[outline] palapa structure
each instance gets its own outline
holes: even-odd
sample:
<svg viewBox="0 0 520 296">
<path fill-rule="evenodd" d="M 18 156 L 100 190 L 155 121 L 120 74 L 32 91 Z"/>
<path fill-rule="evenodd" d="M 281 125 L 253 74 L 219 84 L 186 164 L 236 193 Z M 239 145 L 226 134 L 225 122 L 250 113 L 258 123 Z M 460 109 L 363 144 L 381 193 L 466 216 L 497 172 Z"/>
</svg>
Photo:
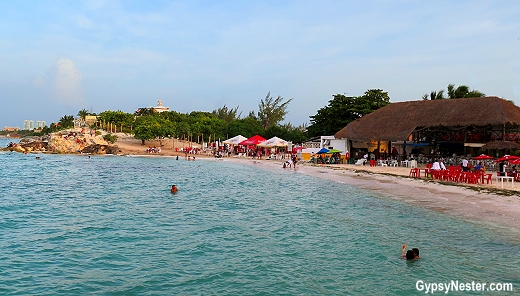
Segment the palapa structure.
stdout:
<svg viewBox="0 0 520 296">
<path fill-rule="evenodd" d="M 438 143 L 484 143 L 496 141 L 503 141 L 520 142 L 520 107 L 515 106 L 512 102 L 496 97 L 483 97 L 481 98 L 427 100 L 392 103 L 350 123 L 335 134 L 335 138 L 344 138 L 354 141 L 400 141 Z"/>
</svg>

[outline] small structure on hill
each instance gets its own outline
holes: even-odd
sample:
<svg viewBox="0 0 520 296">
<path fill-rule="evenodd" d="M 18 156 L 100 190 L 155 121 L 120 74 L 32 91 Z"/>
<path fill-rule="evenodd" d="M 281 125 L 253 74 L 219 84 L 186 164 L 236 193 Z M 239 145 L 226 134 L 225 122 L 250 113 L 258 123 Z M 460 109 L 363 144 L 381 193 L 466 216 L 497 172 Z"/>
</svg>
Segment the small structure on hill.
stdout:
<svg viewBox="0 0 520 296">
<path fill-rule="evenodd" d="M 164 112 L 169 112 L 171 108 L 163 106 L 162 104 L 162 100 L 158 100 L 157 106 L 156 107 L 152 107 L 155 111 L 159 113 Z"/>
</svg>

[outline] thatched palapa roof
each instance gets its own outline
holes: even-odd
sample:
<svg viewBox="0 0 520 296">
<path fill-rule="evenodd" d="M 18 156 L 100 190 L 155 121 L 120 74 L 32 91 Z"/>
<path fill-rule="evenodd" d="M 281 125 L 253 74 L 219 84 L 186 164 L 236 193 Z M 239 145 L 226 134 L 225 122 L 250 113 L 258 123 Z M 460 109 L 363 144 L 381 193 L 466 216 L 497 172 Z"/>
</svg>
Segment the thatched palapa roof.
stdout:
<svg viewBox="0 0 520 296">
<path fill-rule="evenodd" d="M 520 108 L 508 101 L 497 97 L 484 97 L 480 98 L 427 100 L 392 103 L 360 118 L 350 123 L 335 134 L 335 138 L 345 138 L 357 141 L 368 141 L 373 140 L 389 141 L 408 140 L 409 135 L 417 128 L 450 127 L 477 126 L 512 124 L 520 124 Z"/>
<path fill-rule="evenodd" d="M 483 149 L 492 149 L 505 150 L 516 149 L 520 149 L 520 144 L 516 143 L 517 142 L 503 141 L 492 141 L 494 142 L 490 142 L 481 147 Z"/>
</svg>

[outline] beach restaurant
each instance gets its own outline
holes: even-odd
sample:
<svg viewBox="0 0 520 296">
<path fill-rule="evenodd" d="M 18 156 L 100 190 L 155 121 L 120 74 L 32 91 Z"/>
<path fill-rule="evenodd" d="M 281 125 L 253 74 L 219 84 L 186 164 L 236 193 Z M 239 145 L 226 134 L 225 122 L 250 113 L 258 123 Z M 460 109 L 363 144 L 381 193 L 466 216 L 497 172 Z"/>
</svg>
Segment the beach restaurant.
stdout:
<svg viewBox="0 0 520 296">
<path fill-rule="evenodd" d="M 470 98 L 414 101 L 392 103 L 360 118 L 350 123 L 335 134 L 335 138 L 342 139 L 348 139 L 349 148 L 355 148 L 360 146 L 375 147 L 367 152 L 373 152 L 377 158 L 398 158 L 403 159 L 411 157 L 415 153 L 432 157 L 457 155 L 476 155 L 494 142 L 509 142 L 518 143 L 520 139 L 520 108 L 509 101 L 496 97 L 482 97 L 480 98 Z M 504 149 L 488 150 L 488 154 L 494 152 L 496 156 L 502 155 L 508 152 Z M 497 145 L 497 147 L 505 147 L 508 145 Z"/>
</svg>

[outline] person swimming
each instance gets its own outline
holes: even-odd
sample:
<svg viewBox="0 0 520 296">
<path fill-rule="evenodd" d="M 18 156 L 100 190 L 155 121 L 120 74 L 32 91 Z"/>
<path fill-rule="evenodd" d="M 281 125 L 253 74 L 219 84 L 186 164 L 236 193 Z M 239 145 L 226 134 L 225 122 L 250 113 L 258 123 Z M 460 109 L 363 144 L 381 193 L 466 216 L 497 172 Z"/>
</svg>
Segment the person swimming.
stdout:
<svg viewBox="0 0 520 296">
<path fill-rule="evenodd" d="M 414 254 L 413 250 L 408 250 L 405 255 L 406 260 L 414 260 L 415 258 L 415 252 Z"/>
<path fill-rule="evenodd" d="M 178 190 L 179 189 L 175 186 L 177 185 L 172 185 L 171 189 L 171 193 L 176 193 Z"/>
<path fill-rule="evenodd" d="M 412 248 L 413 253 L 414 251 L 415 258 L 413 259 L 417 259 L 421 258 L 419 256 L 419 249 L 417 248 Z"/>
<path fill-rule="evenodd" d="M 408 260 L 411 260 L 420 259 L 419 254 L 419 250 L 418 248 L 414 248 L 411 250 L 406 250 L 407 247 L 405 243 L 402 247 L 402 253 L 401 258 Z"/>
</svg>

